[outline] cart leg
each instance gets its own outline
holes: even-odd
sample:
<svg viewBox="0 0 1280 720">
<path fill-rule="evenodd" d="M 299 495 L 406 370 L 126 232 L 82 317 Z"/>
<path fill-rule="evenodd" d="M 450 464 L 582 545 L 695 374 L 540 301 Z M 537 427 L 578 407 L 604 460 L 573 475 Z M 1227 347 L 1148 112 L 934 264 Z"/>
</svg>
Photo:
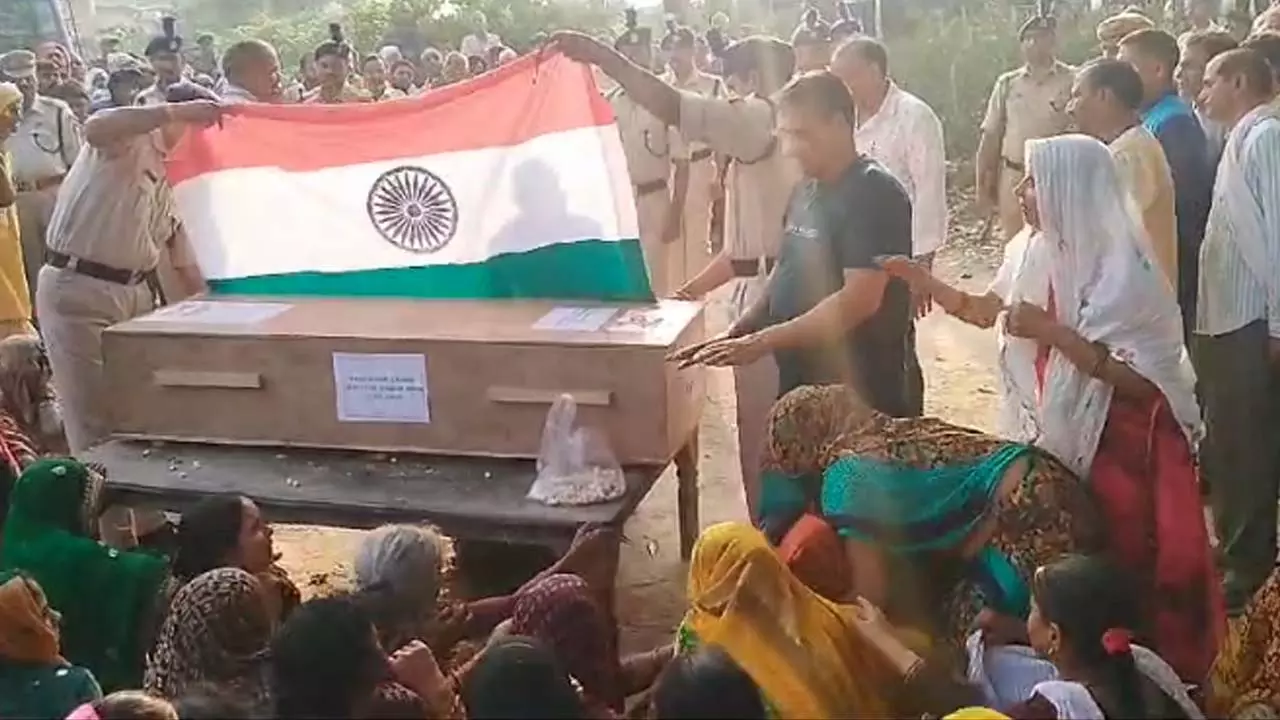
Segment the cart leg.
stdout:
<svg viewBox="0 0 1280 720">
<path fill-rule="evenodd" d="M 677 504 L 681 557 L 683 561 L 688 561 L 691 557 L 693 546 L 700 531 L 699 508 L 699 479 L 698 460 L 700 456 L 698 434 L 696 429 L 686 445 L 677 452 L 674 459 L 676 467 L 678 490 Z"/>
</svg>

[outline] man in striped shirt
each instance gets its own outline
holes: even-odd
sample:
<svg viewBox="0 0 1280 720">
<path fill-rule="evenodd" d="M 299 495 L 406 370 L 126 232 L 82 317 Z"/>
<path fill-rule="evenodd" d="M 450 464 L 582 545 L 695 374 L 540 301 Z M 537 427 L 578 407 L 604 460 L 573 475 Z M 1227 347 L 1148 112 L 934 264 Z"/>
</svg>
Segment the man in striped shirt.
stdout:
<svg viewBox="0 0 1280 720">
<path fill-rule="evenodd" d="M 1200 255 L 1194 346 L 1208 433 L 1202 455 L 1204 469 L 1210 481 L 1211 499 L 1222 558 L 1228 612 L 1237 614 L 1274 569 L 1277 550 L 1277 500 L 1280 495 L 1280 135 L 1280 122 L 1266 105 L 1273 95 L 1273 75 L 1264 58 L 1254 50 L 1236 49 L 1215 57 L 1208 66 L 1200 101 L 1209 117 L 1229 128 Z"/>
</svg>

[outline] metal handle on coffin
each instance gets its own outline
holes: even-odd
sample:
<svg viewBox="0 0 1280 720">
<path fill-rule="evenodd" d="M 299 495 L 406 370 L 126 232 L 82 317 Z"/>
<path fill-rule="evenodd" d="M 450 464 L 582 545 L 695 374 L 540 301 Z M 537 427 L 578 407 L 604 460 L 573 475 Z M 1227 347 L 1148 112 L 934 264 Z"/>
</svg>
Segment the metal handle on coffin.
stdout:
<svg viewBox="0 0 1280 720">
<path fill-rule="evenodd" d="M 251 389 L 262 389 L 262 377 L 259 373 L 167 370 L 157 370 L 153 372 L 153 384 L 163 387 L 186 388 Z"/>
<path fill-rule="evenodd" d="M 490 386 L 487 391 L 487 396 L 490 401 L 495 403 L 518 404 L 551 405 L 562 395 L 570 395 L 578 406 L 609 407 L 613 400 L 613 392 L 606 390 L 548 390 L 498 386 Z"/>
</svg>

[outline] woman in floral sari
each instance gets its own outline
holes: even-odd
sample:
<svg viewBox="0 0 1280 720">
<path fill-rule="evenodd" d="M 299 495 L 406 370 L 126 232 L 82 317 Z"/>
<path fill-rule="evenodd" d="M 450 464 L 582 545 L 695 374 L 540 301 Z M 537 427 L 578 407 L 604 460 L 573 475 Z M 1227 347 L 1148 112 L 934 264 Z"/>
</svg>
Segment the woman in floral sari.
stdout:
<svg viewBox="0 0 1280 720">
<path fill-rule="evenodd" d="M 844 603 L 860 595 L 878 606 L 893 609 L 895 622 L 931 632 L 957 657 L 976 623 L 1006 642 L 1026 642 L 1025 621 L 1030 608 L 1030 581 L 1035 568 L 1064 554 L 1095 552 L 1105 545 L 1104 525 L 1086 483 L 1053 457 L 1039 449 L 927 417 L 894 419 L 872 410 L 850 387 L 802 386 L 781 397 L 771 412 L 763 497 L 764 521 L 783 537 L 778 552 L 807 584 Z M 805 563 L 799 550 L 825 549 Z M 846 577 L 844 588 L 831 587 L 832 578 Z"/>
<path fill-rule="evenodd" d="M 38 338 L 24 335 L 14 335 L 0 341 L 0 529 L 8 510 L 8 499 L 13 486 L 22 471 L 42 454 L 59 451 L 66 446 L 52 395 L 48 364 Z"/>
<path fill-rule="evenodd" d="M 1002 390 L 1001 435 L 1046 449 L 1090 483 L 1108 522 L 1110 551 L 1128 572 L 1141 579 L 1154 647 L 1188 682 L 1202 682 L 1222 634 L 1222 601 L 1204 524 L 1193 450 L 1202 428 L 1194 391 L 1195 378 L 1184 348 L 1181 318 L 1173 293 L 1150 261 L 1150 246 L 1106 146 L 1086 136 L 1072 135 L 1027 142 L 1028 174 L 1017 189 L 1028 229 L 1011 241 L 995 281 L 986 294 L 972 295 L 948 286 L 905 258 L 885 259 L 884 268 L 933 298 L 944 311 L 974 325 L 998 327 Z"/>
</svg>

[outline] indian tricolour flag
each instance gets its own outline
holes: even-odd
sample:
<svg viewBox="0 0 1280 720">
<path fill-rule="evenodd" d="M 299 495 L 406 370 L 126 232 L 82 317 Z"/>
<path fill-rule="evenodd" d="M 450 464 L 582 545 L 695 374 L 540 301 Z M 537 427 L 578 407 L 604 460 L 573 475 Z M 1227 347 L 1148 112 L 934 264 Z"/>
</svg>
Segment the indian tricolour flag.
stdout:
<svg viewBox="0 0 1280 720">
<path fill-rule="evenodd" d="M 524 58 L 471 81 L 415 98 L 363 105 L 248 105 L 232 108 L 221 126 L 189 133 L 170 159 L 168 171 L 180 213 L 201 269 L 215 294 L 401 296 L 428 298 L 572 298 L 652 300 L 638 237 L 636 209 L 612 109 L 599 93 L 589 69 L 557 54 Z"/>
</svg>

